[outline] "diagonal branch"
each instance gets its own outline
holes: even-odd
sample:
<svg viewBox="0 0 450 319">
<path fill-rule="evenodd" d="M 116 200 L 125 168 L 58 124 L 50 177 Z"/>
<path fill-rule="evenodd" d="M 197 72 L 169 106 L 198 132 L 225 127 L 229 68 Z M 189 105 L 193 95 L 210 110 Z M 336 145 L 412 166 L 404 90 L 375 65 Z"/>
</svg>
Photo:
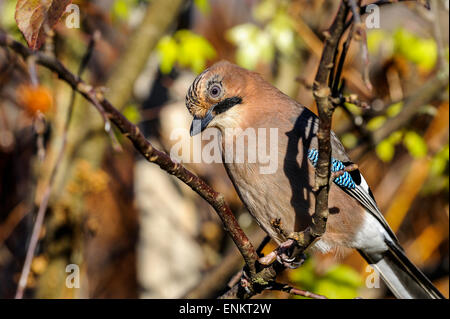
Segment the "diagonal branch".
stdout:
<svg viewBox="0 0 450 319">
<path fill-rule="evenodd" d="M 173 175 L 189 186 L 213 207 L 221 219 L 227 231 L 243 256 L 250 275 L 250 281 L 243 278 L 220 298 L 249 298 L 262 291 L 274 287 L 292 293 L 307 294 L 295 288 L 278 286 L 275 282 L 276 276 L 286 268 L 283 264 L 275 262 L 267 266 L 257 263 L 258 255 L 256 250 L 238 224 L 229 206 L 225 203 L 223 195 L 217 192 L 208 185 L 204 181 L 180 164 L 175 162 L 165 153 L 158 150 L 146 139 L 137 126 L 128 121 L 104 96 L 102 92 L 85 83 L 80 77 L 73 74 L 59 61 L 40 52 L 34 52 L 0 31 L 0 46 L 10 48 L 25 59 L 31 56 L 35 58 L 37 63 L 55 72 L 58 76 L 97 108 L 101 110 L 112 123 L 116 125 L 120 132 L 132 142 L 137 151 L 143 155 L 148 161 L 157 164 L 160 168 Z M 338 11 L 329 30 L 325 34 L 325 41 L 320 62 L 313 86 L 314 97 L 318 108 L 319 118 L 318 145 L 319 153 L 316 171 L 316 202 L 312 225 L 302 232 L 293 235 L 298 247 L 294 254 L 298 256 L 316 239 L 325 233 L 328 217 L 328 194 L 330 186 L 331 170 L 331 144 L 330 137 L 332 116 L 335 106 L 334 99 L 340 98 L 332 94 L 332 83 L 338 85 L 340 81 L 340 72 L 333 78 L 339 44 L 347 27 L 346 18 L 351 9 L 348 0 L 343 0 L 340 4 Z M 350 25 L 355 22 L 352 18 Z"/>
<path fill-rule="evenodd" d="M 162 169 L 175 176 L 189 186 L 213 207 L 221 219 L 227 231 L 243 256 L 252 276 L 256 273 L 255 264 L 258 257 L 255 249 L 239 225 L 231 210 L 225 201 L 223 195 L 217 192 L 213 189 L 204 181 L 179 163 L 174 162 L 167 154 L 157 149 L 148 141 L 136 125 L 133 124 L 112 105 L 104 96 L 102 92 L 96 90 L 77 76 L 72 73 L 59 61 L 38 51 L 36 52 L 29 49 L 20 43 L 14 40 L 5 33 L 0 32 L 0 46 L 7 47 L 11 49 L 26 59 L 30 56 L 35 56 L 36 62 L 54 72 L 64 81 L 68 84 L 96 107 L 101 106 L 109 120 L 116 125 L 120 132 L 132 142 L 137 151 L 143 155 L 148 161 L 157 164 Z"/>
</svg>

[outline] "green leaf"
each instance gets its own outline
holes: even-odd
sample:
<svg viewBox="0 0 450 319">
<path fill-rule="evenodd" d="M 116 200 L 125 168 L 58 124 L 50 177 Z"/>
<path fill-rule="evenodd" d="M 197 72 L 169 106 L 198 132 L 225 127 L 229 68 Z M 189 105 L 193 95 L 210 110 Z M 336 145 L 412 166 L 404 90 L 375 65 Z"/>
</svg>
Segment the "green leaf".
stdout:
<svg viewBox="0 0 450 319">
<path fill-rule="evenodd" d="M 12 29 L 17 28 L 17 25 L 14 17 L 15 15 L 16 5 L 16 1 L 8 0 L 9 1 L 4 1 L 1 6 L 2 10 L 2 17 L 1 26 L 7 29 Z"/>
<path fill-rule="evenodd" d="M 314 290 L 315 285 L 318 280 L 314 270 L 316 266 L 313 258 L 308 258 L 304 264 L 300 267 L 296 269 L 289 272 L 289 279 L 293 282 L 308 290 Z"/>
<path fill-rule="evenodd" d="M 366 128 L 371 131 L 374 131 L 378 129 L 385 123 L 386 119 L 386 117 L 384 116 L 377 116 L 373 118 L 367 123 L 367 124 Z"/>
<path fill-rule="evenodd" d="M 395 103 L 391 105 L 387 108 L 386 113 L 388 117 L 394 117 L 400 113 L 403 107 L 403 101 L 402 101 Z"/>
<path fill-rule="evenodd" d="M 260 62 L 271 62 L 274 56 L 274 45 L 270 33 L 264 30 L 260 30 L 256 25 L 249 23 L 232 27 L 227 33 L 227 38 L 237 46 L 236 60 L 238 64 L 248 69 L 255 69 L 259 61 Z"/>
<path fill-rule="evenodd" d="M 254 7 L 253 12 L 253 16 L 257 21 L 262 22 L 266 21 L 272 18 L 275 13 L 276 13 L 277 9 L 277 2 L 273 0 L 262 0 Z"/>
<path fill-rule="evenodd" d="M 343 144 L 346 148 L 350 149 L 354 148 L 357 144 L 358 143 L 358 139 L 355 134 L 349 133 L 347 133 L 341 136 L 341 140 Z"/>
<path fill-rule="evenodd" d="M 178 50 L 178 46 L 176 42 L 172 37 L 168 36 L 164 36 L 157 44 L 156 49 L 160 58 L 160 69 L 162 73 L 167 74 L 171 71 L 177 59 Z"/>
<path fill-rule="evenodd" d="M 400 27 L 394 34 L 395 48 L 396 53 L 403 56 L 410 61 L 418 65 L 418 66 L 426 71 L 430 71 L 435 65 L 438 57 L 438 50 L 437 45 L 434 39 L 425 39 L 421 38 L 410 32 Z"/>
<path fill-rule="evenodd" d="M 260 30 L 257 26 L 251 23 L 244 23 L 246 24 L 241 24 L 229 29 L 226 35 L 228 39 L 229 40 L 233 43 L 237 45 L 242 45 L 247 41 L 251 41 Z"/>
<path fill-rule="evenodd" d="M 199 73 L 204 70 L 206 65 L 206 61 L 215 57 L 216 53 L 214 49 L 210 43 L 203 37 L 192 32 L 188 30 L 180 30 L 175 33 L 174 37 L 178 41 L 179 45 L 179 51 L 177 56 L 177 60 L 181 66 L 190 67 L 195 73 Z"/>
<path fill-rule="evenodd" d="M 388 138 L 389 142 L 394 145 L 400 143 L 403 137 L 404 132 L 400 130 L 392 133 Z"/>
<path fill-rule="evenodd" d="M 131 122 L 134 124 L 136 124 L 140 122 L 141 120 L 141 115 L 136 105 L 128 105 L 123 111 L 124 116 Z"/>
<path fill-rule="evenodd" d="M 382 30 L 378 30 L 374 29 L 368 32 L 367 37 L 367 44 L 370 54 L 375 55 L 379 50 L 383 48 L 383 49 L 387 47 L 389 55 L 392 55 L 393 47 L 392 39 L 388 33 Z"/>
<path fill-rule="evenodd" d="M 449 160 L 449 146 L 448 144 L 442 148 L 433 158 L 431 162 L 430 170 L 430 174 L 435 177 L 443 175 L 445 171 L 448 166 Z"/>
<path fill-rule="evenodd" d="M 203 37 L 188 30 L 180 30 L 175 33 L 173 37 L 167 36 L 163 37 L 159 42 L 157 46 L 157 50 L 160 57 L 160 66 L 161 72 L 166 74 L 170 72 L 176 63 L 183 67 L 189 67 L 194 73 L 199 73 L 204 70 L 207 61 L 215 57 L 216 56 L 216 52 L 210 43 Z"/>
<path fill-rule="evenodd" d="M 131 1 L 129 0 L 115 0 L 112 9 L 112 13 L 114 17 L 119 19 L 124 20 L 128 18 L 130 11 Z"/>
<path fill-rule="evenodd" d="M 358 106 L 354 104 L 350 103 L 347 103 L 346 101 L 345 106 L 352 114 L 359 115 L 363 114 L 362 113 L 361 108 Z"/>
<path fill-rule="evenodd" d="M 194 3 L 200 11 L 204 14 L 208 14 L 210 12 L 211 8 L 209 1 L 210 0 L 194 0 Z"/>
<path fill-rule="evenodd" d="M 363 285 L 363 280 L 359 273 L 350 267 L 345 265 L 337 265 L 332 267 L 323 275 L 315 273 L 316 265 L 314 258 L 310 257 L 301 267 L 288 273 L 290 280 L 296 285 L 306 290 L 324 295 L 330 298 L 354 298 L 358 296 L 358 289 Z"/>
<path fill-rule="evenodd" d="M 325 279 L 332 280 L 343 285 L 356 288 L 360 287 L 363 283 L 363 281 L 359 273 L 358 273 L 352 268 L 348 266 L 342 264 L 334 267 L 329 270 L 326 274 Z"/>
<path fill-rule="evenodd" d="M 388 139 L 386 139 L 382 141 L 376 146 L 376 153 L 379 158 L 383 161 L 386 162 L 390 162 L 392 159 L 395 153 L 395 147 L 393 143 Z"/>
<path fill-rule="evenodd" d="M 281 53 L 288 54 L 292 54 L 295 49 L 295 41 L 294 22 L 290 16 L 286 12 L 282 11 L 278 11 L 271 22 L 267 25 L 266 30 L 270 33 L 275 45 Z"/>
<path fill-rule="evenodd" d="M 333 281 L 322 280 L 318 283 L 316 288 L 315 293 L 326 296 L 331 299 L 355 299 L 358 295 L 358 290 L 353 287 L 343 286 Z"/>
<path fill-rule="evenodd" d="M 415 158 L 421 158 L 427 155 L 427 147 L 426 143 L 422 137 L 420 135 L 413 131 L 408 131 L 407 133 L 406 131 L 403 141 L 403 143 L 411 155 Z"/>
</svg>

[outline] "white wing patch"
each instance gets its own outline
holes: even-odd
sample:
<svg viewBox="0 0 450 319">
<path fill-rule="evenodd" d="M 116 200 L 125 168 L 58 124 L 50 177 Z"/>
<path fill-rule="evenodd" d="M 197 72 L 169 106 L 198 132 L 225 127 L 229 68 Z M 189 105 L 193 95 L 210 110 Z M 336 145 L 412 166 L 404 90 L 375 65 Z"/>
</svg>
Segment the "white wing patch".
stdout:
<svg viewBox="0 0 450 319">
<path fill-rule="evenodd" d="M 386 251 L 388 248 L 386 244 L 385 239 L 390 237 L 387 233 L 385 229 L 375 217 L 370 212 L 366 212 L 364 216 L 364 220 L 355 236 L 354 236 L 352 244 L 353 248 L 360 249 L 369 254 L 374 253 L 380 253 Z"/>
<path fill-rule="evenodd" d="M 362 175 L 363 174 L 360 174 L 361 180 L 360 186 L 364 189 L 367 194 L 370 194 L 370 189 L 366 181 Z"/>
<path fill-rule="evenodd" d="M 378 222 L 380 226 L 382 226 L 386 235 L 386 239 L 394 242 L 398 242 L 398 240 L 393 232 L 390 228 L 384 217 L 380 211 L 374 199 L 371 194 L 372 193 L 366 181 L 360 172 L 358 170 L 360 177 L 361 181 L 354 189 L 350 189 L 342 188 L 345 192 L 360 202 L 367 210 Z"/>
</svg>

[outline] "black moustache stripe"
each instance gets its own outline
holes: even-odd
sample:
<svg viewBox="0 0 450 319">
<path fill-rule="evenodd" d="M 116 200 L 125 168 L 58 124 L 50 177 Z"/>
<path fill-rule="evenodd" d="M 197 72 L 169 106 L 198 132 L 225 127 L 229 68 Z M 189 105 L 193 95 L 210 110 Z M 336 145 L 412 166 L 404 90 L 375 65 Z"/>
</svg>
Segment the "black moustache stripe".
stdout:
<svg viewBox="0 0 450 319">
<path fill-rule="evenodd" d="M 229 98 L 227 98 L 220 102 L 214 105 L 214 111 L 215 115 L 220 114 L 226 111 L 236 105 L 242 103 L 242 98 L 237 96 Z"/>
</svg>

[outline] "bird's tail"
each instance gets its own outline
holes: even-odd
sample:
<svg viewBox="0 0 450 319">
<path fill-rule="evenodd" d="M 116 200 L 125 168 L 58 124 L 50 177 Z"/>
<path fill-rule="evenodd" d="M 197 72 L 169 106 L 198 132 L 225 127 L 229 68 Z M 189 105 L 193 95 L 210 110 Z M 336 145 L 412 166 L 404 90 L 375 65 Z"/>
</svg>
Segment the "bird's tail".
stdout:
<svg viewBox="0 0 450 319">
<path fill-rule="evenodd" d="M 400 299 L 443 299 L 445 298 L 433 284 L 429 280 L 406 256 L 401 248 L 395 243 L 391 241 L 387 242 L 389 249 L 385 252 L 381 258 L 370 255 L 360 251 L 361 255 L 366 259 L 369 264 L 377 270 L 383 280 L 394 295 Z"/>
</svg>

